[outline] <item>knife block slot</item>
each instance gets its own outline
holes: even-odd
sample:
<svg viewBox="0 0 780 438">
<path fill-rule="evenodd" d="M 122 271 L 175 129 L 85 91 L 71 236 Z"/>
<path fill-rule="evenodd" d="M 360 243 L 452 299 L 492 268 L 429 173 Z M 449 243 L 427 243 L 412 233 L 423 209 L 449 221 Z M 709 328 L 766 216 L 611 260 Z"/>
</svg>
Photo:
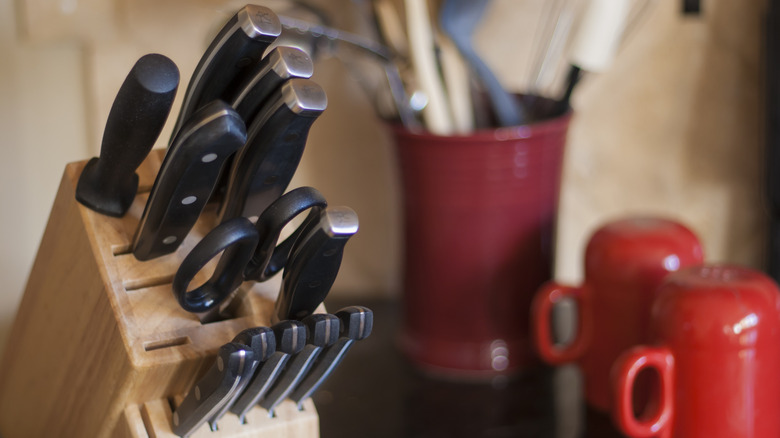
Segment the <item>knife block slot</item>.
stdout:
<svg viewBox="0 0 780 438">
<path fill-rule="evenodd" d="M 265 409 L 256 407 L 247 414 L 245 424 L 241 424 L 236 416 L 227 415 L 218 422 L 218 431 L 213 432 L 209 429 L 208 424 L 204 424 L 189 437 L 192 438 L 216 438 L 224 436 L 235 438 L 247 438 L 260 436 L 265 438 L 300 437 L 318 436 L 318 421 L 313 403 L 307 400 L 302 411 L 298 411 L 295 403 L 288 400 L 277 406 L 274 417 L 270 417 Z M 140 422 L 147 436 L 159 438 L 177 438 L 172 429 L 172 413 L 178 404 L 176 398 L 155 400 L 142 405 L 132 407 L 125 412 L 125 420 L 130 425 L 132 420 Z"/>
<path fill-rule="evenodd" d="M 121 218 L 106 217 L 79 204 L 75 199 L 75 186 L 86 161 L 67 165 L 0 366 L 0 434 L 5 438 L 40 436 L 67 436 L 137 438 L 170 436 L 169 400 L 185 395 L 195 381 L 212 364 L 218 348 L 245 328 L 270 325 L 274 301 L 280 287 L 275 280 L 255 285 L 246 283 L 235 299 L 234 318 L 203 325 L 196 316 L 180 308 L 171 290 L 171 281 L 181 261 L 214 224 L 215 205 L 208 206 L 201 219 L 176 252 L 150 261 L 137 261 L 130 251 L 131 242 L 149 193 L 139 193 L 127 214 Z M 210 438 L 258 436 L 276 438 L 318 437 L 318 419 L 313 405 L 304 412 L 290 411 L 288 416 L 266 421 L 258 420 L 268 414 L 259 408 L 253 424 L 227 427 L 235 416 L 228 414 L 220 431 L 207 433 Z M 155 149 L 137 171 L 141 190 L 151 187 L 165 151 Z M 206 280 L 211 273 L 204 269 L 195 279 L 195 284 Z"/>
<path fill-rule="evenodd" d="M 148 342 L 144 343 L 144 351 L 150 351 L 167 348 L 180 346 L 185 345 L 191 343 L 190 337 L 185 336 L 184 337 L 174 338 L 166 340 L 153 342 Z"/>
</svg>

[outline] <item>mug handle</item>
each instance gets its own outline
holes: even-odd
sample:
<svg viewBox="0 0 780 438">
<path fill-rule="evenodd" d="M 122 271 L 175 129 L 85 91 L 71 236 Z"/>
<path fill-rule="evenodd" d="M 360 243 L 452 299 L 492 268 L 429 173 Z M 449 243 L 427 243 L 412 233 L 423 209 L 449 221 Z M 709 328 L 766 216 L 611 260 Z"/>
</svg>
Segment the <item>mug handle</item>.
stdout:
<svg viewBox="0 0 780 438">
<path fill-rule="evenodd" d="M 620 356 L 615 363 L 612 370 L 614 387 L 613 420 L 621 431 L 626 435 L 633 438 L 644 438 L 657 436 L 663 438 L 671 437 L 671 431 L 674 408 L 674 358 L 671 350 L 665 347 L 656 347 L 638 346 L 627 351 Z M 632 395 L 635 380 L 640 371 L 648 367 L 653 368 L 660 374 L 660 395 L 656 411 L 650 419 L 641 421 L 635 417 Z"/>
<path fill-rule="evenodd" d="M 564 285 L 552 281 L 546 283 L 539 289 L 534 298 L 531 309 L 531 329 L 537 352 L 544 361 L 552 365 L 558 365 L 574 361 L 581 357 L 590 341 L 590 313 L 587 309 L 587 302 L 583 288 Z M 574 339 L 567 346 L 557 346 L 553 343 L 551 331 L 551 318 L 553 306 L 565 298 L 572 298 L 577 304 L 578 329 Z"/>
</svg>

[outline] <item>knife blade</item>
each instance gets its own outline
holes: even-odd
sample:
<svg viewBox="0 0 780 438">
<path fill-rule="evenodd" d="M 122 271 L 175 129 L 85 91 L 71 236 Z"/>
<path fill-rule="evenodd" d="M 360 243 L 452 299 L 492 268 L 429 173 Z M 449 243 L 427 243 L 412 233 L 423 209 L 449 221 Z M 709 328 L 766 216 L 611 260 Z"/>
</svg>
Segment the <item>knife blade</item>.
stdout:
<svg viewBox="0 0 780 438">
<path fill-rule="evenodd" d="M 217 99 L 196 112 L 181 129 L 167 152 L 150 194 L 133 240 L 133 253 L 138 260 L 149 260 L 175 251 L 195 224 L 215 187 L 222 168 L 227 158 L 244 145 L 246 134 L 244 122 L 230 106 Z"/>
<path fill-rule="evenodd" d="M 222 346 L 219 350 L 215 363 L 193 387 L 173 414 L 173 432 L 181 437 L 186 437 L 193 433 L 198 428 L 232 396 L 242 380 L 249 378 L 250 365 L 254 359 L 254 353 L 249 347 L 235 343 L 229 343 Z"/>
<path fill-rule="evenodd" d="M 368 337 L 371 333 L 373 325 L 373 314 L 370 309 L 360 306 L 351 306 L 334 313 L 340 319 L 340 336 L 335 344 L 324 350 L 310 371 L 289 397 L 297 404 L 298 411 L 303 409 L 303 402 L 311 396 L 332 373 L 341 362 L 355 341 L 359 341 Z"/>
<path fill-rule="evenodd" d="M 281 33 L 281 24 L 275 13 L 267 7 L 252 5 L 247 5 L 242 8 L 222 27 L 201 58 L 191 77 L 174 130 L 174 135 L 190 116 L 202 106 L 216 99 L 225 99 L 226 95 L 232 94 L 231 87 L 235 87 L 235 79 L 260 60 L 267 49 Z"/>
<path fill-rule="evenodd" d="M 316 314 L 305 317 L 302 322 L 306 325 L 307 337 L 306 344 L 302 351 L 294 356 L 284 370 L 282 374 L 268 393 L 260 402 L 260 406 L 266 409 L 270 417 L 274 417 L 274 410 L 296 387 L 307 373 L 322 350 L 336 343 L 339 335 L 339 320 L 336 316 L 328 314 Z"/>
<path fill-rule="evenodd" d="M 313 313 L 317 306 L 324 300 L 337 277 L 346 243 L 358 230 L 358 218 L 356 213 L 348 207 L 330 207 L 320 213 L 318 220 L 312 222 L 304 232 L 294 246 L 283 275 L 281 290 L 276 302 L 272 318 L 280 320 L 291 319 L 301 319 Z"/>
<path fill-rule="evenodd" d="M 276 341 L 277 350 L 259 368 L 243 392 L 238 394 L 235 401 L 229 409 L 233 413 L 237 415 L 241 423 L 245 423 L 245 416 L 269 390 L 280 374 L 291 357 L 301 352 L 306 344 L 307 331 L 305 325 L 299 321 L 288 320 L 277 323 L 272 328 Z"/>
<path fill-rule="evenodd" d="M 256 218 L 275 200 L 283 194 L 294 174 L 303 153 L 310 127 L 327 106 L 327 99 L 321 87 L 309 79 L 294 78 L 287 81 L 274 93 L 270 104 L 259 113 L 248 129 L 247 143 L 235 156 L 226 194 L 220 212 L 221 222 L 239 216 Z"/>
<path fill-rule="evenodd" d="M 123 216 L 132 203 L 138 187 L 138 177 L 135 171 L 151 150 L 163 127 L 170 111 L 179 83 L 179 72 L 172 60 L 160 54 L 147 54 L 136 62 L 121 86 L 110 110 L 103 135 L 100 156 L 90 160 L 80 175 L 76 190 L 76 199 L 84 205 L 102 214 L 118 217 Z"/>
<path fill-rule="evenodd" d="M 222 406 L 208 421 L 212 431 L 218 430 L 217 423 L 232 406 L 235 402 L 238 395 L 246 388 L 260 363 L 264 362 L 274 354 L 276 350 L 276 341 L 273 330 L 267 327 L 256 327 L 246 329 L 235 336 L 232 342 L 250 347 L 254 354 L 255 358 L 248 373 L 250 377 L 242 380 L 233 392 L 234 396 L 227 400 Z"/>
<path fill-rule="evenodd" d="M 238 87 L 235 95 L 229 97 L 227 101 L 247 123 L 251 123 L 260 107 L 265 103 L 273 91 L 280 87 L 284 81 L 293 78 L 310 78 L 313 73 L 313 62 L 309 55 L 302 50 L 292 47 L 279 46 L 273 49 L 259 62 L 253 74 Z"/>
</svg>

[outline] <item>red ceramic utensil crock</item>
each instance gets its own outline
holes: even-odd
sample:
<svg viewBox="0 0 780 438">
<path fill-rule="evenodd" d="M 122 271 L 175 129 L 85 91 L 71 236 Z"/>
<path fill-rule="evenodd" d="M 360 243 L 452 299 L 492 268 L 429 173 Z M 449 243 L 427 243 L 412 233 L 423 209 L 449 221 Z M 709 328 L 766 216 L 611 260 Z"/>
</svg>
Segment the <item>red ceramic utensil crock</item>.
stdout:
<svg viewBox="0 0 780 438">
<path fill-rule="evenodd" d="M 397 126 L 393 131 L 400 170 L 404 211 L 403 306 L 404 319 L 401 336 L 401 348 L 415 364 L 433 374 L 461 378 L 479 378 L 516 372 L 534 363 L 528 332 L 530 302 L 536 289 L 551 277 L 553 233 L 557 211 L 563 154 L 570 113 L 556 119 L 525 126 L 478 131 L 472 135 L 450 137 L 411 133 Z"/>
<path fill-rule="evenodd" d="M 659 290 L 652 312 L 653 346 L 633 347 L 616 362 L 613 371 L 615 399 L 613 418 L 620 429 L 629 437 L 696 438 L 766 438 L 780 436 L 780 308 L 780 291 L 775 283 L 763 273 L 742 267 L 714 265 L 688 268 L 669 276 Z M 662 382 L 655 406 L 640 419 L 635 418 L 631 395 L 635 378 L 642 369 L 654 369 Z"/>
<path fill-rule="evenodd" d="M 597 410 L 609 413 L 611 406 L 610 369 L 617 357 L 628 348 L 648 342 L 650 310 L 657 288 L 668 274 L 684 267 L 701 264 L 703 259 L 700 242 L 693 232 L 679 223 L 668 219 L 649 217 L 639 217 L 613 221 L 600 228 L 592 235 L 586 248 L 584 282 L 579 286 L 570 286 L 552 282 L 545 284 L 536 295 L 532 309 L 532 327 L 537 351 L 544 361 L 551 364 L 578 363 L 584 374 L 586 401 Z M 554 346 L 551 334 L 551 314 L 553 305 L 567 297 L 574 299 L 578 305 L 578 329 L 574 340 L 566 346 Z"/>
</svg>

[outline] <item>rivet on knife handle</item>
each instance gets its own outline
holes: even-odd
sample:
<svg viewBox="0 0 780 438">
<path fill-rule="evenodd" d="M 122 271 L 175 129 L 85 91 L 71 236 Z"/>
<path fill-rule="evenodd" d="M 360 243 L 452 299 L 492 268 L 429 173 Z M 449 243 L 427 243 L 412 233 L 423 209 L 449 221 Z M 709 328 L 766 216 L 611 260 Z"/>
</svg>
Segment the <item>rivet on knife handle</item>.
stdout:
<svg viewBox="0 0 780 438">
<path fill-rule="evenodd" d="M 276 352 L 276 341 L 274 333 L 272 329 L 267 327 L 252 327 L 244 330 L 233 338 L 232 342 L 247 346 L 254 352 L 254 362 L 251 367 L 251 371 L 247 372 L 248 378 L 242 379 L 233 392 L 233 396 L 224 403 L 208 420 L 211 430 L 218 430 L 217 423 L 232 406 L 235 402 L 238 396 L 246 388 L 259 365 L 269 359 Z"/>
<path fill-rule="evenodd" d="M 195 113 L 180 130 L 174 142 L 168 150 L 152 189 L 133 241 L 133 253 L 138 260 L 149 260 L 175 251 L 195 224 L 217 183 L 221 168 L 229 156 L 242 147 L 246 139 L 245 123 L 228 104 L 218 100 L 207 105 Z"/>
<path fill-rule="evenodd" d="M 323 349 L 336 343 L 339 336 L 339 320 L 336 316 L 328 314 L 315 314 L 304 318 L 302 322 L 307 326 L 307 342 L 302 351 L 294 356 L 285 368 L 283 373 L 268 393 L 260 402 L 260 406 L 266 409 L 271 417 L 273 417 L 275 408 L 294 390 L 309 370 Z"/>
<path fill-rule="evenodd" d="M 327 98 L 321 87 L 309 79 L 294 78 L 287 81 L 273 93 L 270 103 L 261 110 L 248 128 L 247 143 L 235 156 L 227 191 L 219 213 L 222 221 L 241 216 L 250 218 L 257 217 L 275 200 L 283 194 L 290 182 L 297 168 L 304 150 L 310 127 L 327 106 Z"/>
<path fill-rule="evenodd" d="M 124 215 L 132 203 L 138 187 L 138 177 L 135 171 L 151 150 L 163 127 L 170 111 L 179 82 L 179 70 L 171 60 L 161 54 L 149 54 L 140 58 L 135 64 L 123 83 L 110 110 L 103 136 L 100 156 L 89 161 L 80 176 L 76 190 L 76 200 L 99 213 L 117 217 Z"/>
<path fill-rule="evenodd" d="M 272 327 L 276 340 L 276 352 L 260 366 L 243 392 L 238 394 L 236 400 L 229 409 L 239 417 L 241 423 L 245 423 L 245 416 L 265 395 L 281 373 L 291 356 L 298 354 L 306 346 L 307 331 L 305 325 L 299 321 L 288 320 L 277 323 Z"/>
<path fill-rule="evenodd" d="M 173 432 L 181 437 L 186 437 L 193 433 L 217 411 L 228 400 L 234 395 L 236 389 L 244 379 L 249 379 L 248 373 L 252 363 L 255 359 L 253 351 L 247 346 L 234 343 L 229 343 L 222 346 L 219 351 L 215 363 L 207 372 L 194 386 L 173 414 Z"/>
<path fill-rule="evenodd" d="M 273 318 L 280 320 L 291 319 L 301 319 L 313 313 L 317 306 L 324 300 L 337 277 L 346 243 L 358 231 L 358 218 L 356 213 L 348 207 L 329 207 L 320 213 L 319 221 L 313 222 L 296 242 L 284 271 L 281 290 L 276 302 Z"/>
<path fill-rule="evenodd" d="M 217 99 L 226 99 L 231 92 L 230 87 L 235 85 L 235 79 L 261 59 L 265 51 L 281 33 L 281 24 L 277 16 L 268 8 L 255 5 L 246 5 L 237 12 L 222 28 L 204 53 L 191 77 L 174 130 L 174 135 L 189 117 L 203 105 Z"/>
<path fill-rule="evenodd" d="M 301 411 L 303 402 L 311 396 L 332 373 L 341 362 L 355 341 L 363 340 L 370 335 L 373 327 L 373 314 L 370 309 L 360 306 L 351 306 L 334 313 L 340 319 L 340 330 L 341 334 L 337 342 L 324 350 L 313 367 L 294 391 L 288 397 L 295 402 Z"/>
</svg>

